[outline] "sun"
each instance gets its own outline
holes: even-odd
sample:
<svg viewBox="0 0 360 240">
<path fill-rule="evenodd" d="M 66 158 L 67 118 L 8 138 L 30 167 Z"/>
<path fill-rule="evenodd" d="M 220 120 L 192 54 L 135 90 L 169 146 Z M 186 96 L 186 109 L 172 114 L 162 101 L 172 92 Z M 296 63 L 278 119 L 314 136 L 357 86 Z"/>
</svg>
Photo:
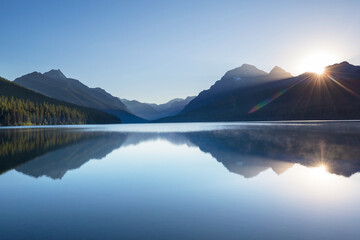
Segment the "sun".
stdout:
<svg viewBox="0 0 360 240">
<path fill-rule="evenodd" d="M 320 165 L 319 165 L 315 167 L 309 169 L 312 174 L 317 177 L 323 177 L 329 174 L 328 171 L 327 166 L 323 164 L 322 164 Z"/>
<path fill-rule="evenodd" d="M 299 70 L 300 74 L 301 74 L 305 72 L 311 72 L 316 73 L 320 75 L 324 72 L 326 66 L 331 65 L 337 62 L 338 58 L 334 55 L 329 53 L 317 53 L 308 56 L 304 58 L 299 67 Z"/>
</svg>

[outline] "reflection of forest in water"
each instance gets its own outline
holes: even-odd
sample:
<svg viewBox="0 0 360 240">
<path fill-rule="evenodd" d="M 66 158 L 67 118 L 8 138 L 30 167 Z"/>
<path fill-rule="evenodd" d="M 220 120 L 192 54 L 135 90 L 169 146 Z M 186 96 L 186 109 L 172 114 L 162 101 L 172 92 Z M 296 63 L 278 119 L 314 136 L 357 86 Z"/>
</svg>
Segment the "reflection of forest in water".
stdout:
<svg viewBox="0 0 360 240">
<path fill-rule="evenodd" d="M 14 168 L 26 174 L 36 177 L 44 175 L 54 178 L 60 178 L 69 170 L 78 168 L 91 159 L 101 159 L 115 149 L 120 147 L 125 138 L 124 134 L 98 132 L 81 131 L 74 129 L 54 129 L 40 128 L 38 129 L 8 129 L 4 131 L 0 131 L 0 141 L 1 145 L 0 152 L 0 172 L 5 172 Z"/>
<path fill-rule="evenodd" d="M 253 177 L 270 168 L 279 175 L 297 163 L 309 167 L 315 167 L 321 165 L 326 165 L 328 171 L 339 175 L 350 176 L 359 171 L 360 166 L 359 129 L 351 127 L 338 127 L 334 130 L 332 126 L 325 127 L 313 126 L 249 126 L 242 129 L 231 129 L 208 131 L 172 133 L 110 132 L 85 131 L 78 129 L 63 128 L 55 129 L 48 128 L 32 129 L 9 129 L 0 131 L 0 172 L 3 173 L 14 168 L 18 171 L 34 177 L 48 176 L 54 179 L 62 178 L 69 170 L 78 168 L 91 159 L 101 159 L 116 149 L 128 145 L 136 145 L 142 142 L 163 139 L 174 144 L 185 144 L 199 148 L 203 152 L 210 153 L 216 160 L 220 162 L 230 171 L 246 177 Z"/>
<path fill-rule="evenodd" d="M 4 172 L 32 159 L 47 152 L 55 150 L 67 145 L 81 140 L 84 134 L 79 134 L 68 131 L 61 131 L 54 129 L 7 129 L 0 131 L 0 172 Z"/>
</svg>

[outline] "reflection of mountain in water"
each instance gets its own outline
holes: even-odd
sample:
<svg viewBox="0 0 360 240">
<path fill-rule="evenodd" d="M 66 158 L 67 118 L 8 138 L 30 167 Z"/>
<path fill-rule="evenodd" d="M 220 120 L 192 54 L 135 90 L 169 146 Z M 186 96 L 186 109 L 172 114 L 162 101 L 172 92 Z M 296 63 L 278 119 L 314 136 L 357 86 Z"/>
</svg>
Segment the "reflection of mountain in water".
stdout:
<svg viewBox="0 0 360 240">
<path fill-rule="evenodd" d="M 85 134 L 73 132 L 67 130 L 51 129 L 7 129 L 0 131 L 0 173 L 3 173 L 36 157 L 74 143 L 80 141 L 86 137 Z"/>
<path fill-rule="evenodd" d="M 198 147 L 202 151 L 210 154 L 230 171 L 241 175 L 247 178 L 253 177 L 270 168 L 279 175 L 297 163 L 309 167 L 315 167 L 321 165 L 326 165 L 329 172 L 345 176 L 350 176 L 360 170 L 360 140 L 358 122 L 344 124 L 334 123 L 306 125 L 277 125 L 247 126 L 235 129 L 193 132 L 153 133 L 142 133 L 98 132 L 69 130 L 28 130 L 0 132 L 0 140 L 1 144 L 0 153 L 0 173 L 13 168 L 25 174 L 35 177 L 46 175 L 54 179 L 62 178 L 68 170 L 77 169 L 91 159 L 101 159 L 115 149 L 130 145 L 137 145 L 144 142 L 162 139 L 175 144 L 185 144 L 190 147 Z"/>
<path fill-rule="evenodd" d="M 271 167 L 279 175 L 296 163 L 309 167 L 316 167 L 320 165 L 326 165 L 329 172 L 345 176 L 350 176 L 360 170 L 360 128 L 357 123 L 349 123 L 342 125 L 336 123 L 323 125 L 303 126 L 287 125 L 257 126 L 247 127 L 241 130 L 231 130 L 193 133 L 184 133 L 193 144 L 198 146 L 204 152 L 208 152 L 232 172 L 237 173 L 246 177 L 252 177 Z"/>
<path fill-rule="evenodd" d="M 16 168 L 16 170 L 25 174 L 35 177 L 39 177 L 45 175 L 54 179 L 60 179 L 70 170 L 79 168 L 84 164 L 91 159 L 101 159 L 114 150 L 120 147 L 127 136 L 119 133 L 99 133 L 72 145 L 47 153 L 28 162 Z"/>
<path fill-rule="evenodd" d="M 115 149 L 121 146 L 122 142 L 126 139 L 126 135 L 119 133 L 90 132 L 86 131 L 79 131 L 75 129 L 50 129 L 42 128 L 40 129 L 11 129 L 0 132 L 0 173 L 5 172 L 13 168 L 30 176 L 37 177 L 44 175 L 48 176 L 54 179 L 63 177 L 65 173 L 69 170 L 78 168 L 91 159 L 100 159 L 104 157 Z"/>
<path fill-rule="evenodd" d="M 248 178 L 253 177 L 270 168 L 279 175 L 291 167 L 296 163 L 309 167 L 316 167 L 320 165 L 326 165 L 329 172 L 345 176 L 350 176 L 360 170 L 360 127 L 357 122 L 339 123 L 333 123 L 305 125 L 301 124 L 250 126 L 240 129 L 233 129 L 210 131 L 193 132 L 173 133 L 131 133 L 123 145 L 133 144 L 135 145 L 145 141 L 152 141 L 158 139 L 163 139 L 175 144 L 185 144 L 189 146 L 197 146 L 202 151 L 211 154 L 216 160 L 220 162 L 230 171 L 241 175 Z"/>
</svg>

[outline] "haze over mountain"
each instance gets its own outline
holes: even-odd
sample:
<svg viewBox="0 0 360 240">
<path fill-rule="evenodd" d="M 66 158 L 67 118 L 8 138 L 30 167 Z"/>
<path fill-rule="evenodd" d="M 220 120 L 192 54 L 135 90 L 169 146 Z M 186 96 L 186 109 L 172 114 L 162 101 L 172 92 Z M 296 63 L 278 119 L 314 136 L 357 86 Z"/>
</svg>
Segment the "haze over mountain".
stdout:
<svg viewBox="0 0 360 240">
<path fill-rule="evenodd" d="M 129 122 L 144 122 L 144 120 L 134 115 L 118 98 L 113 96 L 100 88 L 90 88 L 79 81 L 79 80 L 68 78 L 59 70 L 51 70 L 43 74 L 36 72 L 25 75 L 14 80 L 15 83 L 55 99 L 79 105 L 98 109 L 111 114 L 120 118 L 124 123 Z"/>
<path fill-rule="evenodd" d="M 138 116 L 148 120 L 153 120 L 169 116 L 172 116 L 177 114 L 182 111 L 187 104 L 193 99 L 196 97 L 191 96 L 193 97 L 188 97 L 185 99 L 177 98 L 163 104 L 145 103 L 144 103 L 134 100 L 121 99 L 121 100 L 126 106 L 132 112 Z"/>
<path fill-rule="evenodd" d="M 289 75 L 276 66 L 271 73 L 266 75 L 259 71 L 257 75 L 253 74 L 252 77 L 244 77 L 239 69 L 235 69 L 228 72 L 222 79 L 218 81 L 209 89 L 202 92 L 192 101 L 186 106 L 182 112 L 173 117 L 166 118 L 159 120 L 164 122 L 173 121 L 177 122 L 182 121 L 230 121 L 253 120 L 292 120 L 315 119 L 360 119 L 360 67 L 351 65 L 347 61 L 342 63 L 328 66 L 324 74 L 320 75 L 313 73 L 305 73 L 297 77 L 283 78 Z"/>
<path fill-rule="evenodd" d="M 196 97 L 194 96 L 190 96 L 184 99 L 180 98 L 178 98 L 174 99 L 166 103 L 162 104 L 150 104 L 153 108 L 159 112 L 164 116 L 171 116 L 176 114 L 183 110 L 186 105 Z"/>
</svg>

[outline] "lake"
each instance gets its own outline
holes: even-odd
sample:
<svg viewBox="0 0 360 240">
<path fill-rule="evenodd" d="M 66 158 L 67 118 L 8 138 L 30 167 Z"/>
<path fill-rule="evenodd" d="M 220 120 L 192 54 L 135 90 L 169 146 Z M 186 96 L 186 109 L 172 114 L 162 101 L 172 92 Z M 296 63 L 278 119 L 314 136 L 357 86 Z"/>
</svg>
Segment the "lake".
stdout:
<svg viewBox="0 0 360 240">
<path fill-rule="evenodd" d="M 232 123 L 137 124 L 131 125 L 102 125 L 12 128 L 0 128 L 0 189 L 1 193 L 0 239 L 214 239 L 360 239 L 360 122 L 355 121 L 339 122 L 316 122 Z"/>
</svg>

